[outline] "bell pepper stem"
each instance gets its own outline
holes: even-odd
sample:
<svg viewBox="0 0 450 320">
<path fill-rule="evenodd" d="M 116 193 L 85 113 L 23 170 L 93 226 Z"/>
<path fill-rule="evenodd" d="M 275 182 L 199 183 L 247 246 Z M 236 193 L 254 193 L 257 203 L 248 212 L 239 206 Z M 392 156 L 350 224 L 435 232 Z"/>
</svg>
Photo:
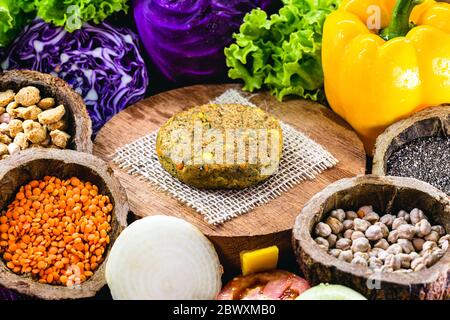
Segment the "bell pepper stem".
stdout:
<svg viewBox="0 0 450 320">
<path fill-rule="evenodd" d="M 424 0 L 397 0 L 396 4 L 393 11 L 391 21 L 388 27 L 387 27 L 381 31 L 380 35 L 383 39 L 388 40 L 398 37 L 404 36 L 408 33 L 411 28 L 410 21 L 410 17 L 411 13 L 415 6 L 421 4 Z"/>
</svg>

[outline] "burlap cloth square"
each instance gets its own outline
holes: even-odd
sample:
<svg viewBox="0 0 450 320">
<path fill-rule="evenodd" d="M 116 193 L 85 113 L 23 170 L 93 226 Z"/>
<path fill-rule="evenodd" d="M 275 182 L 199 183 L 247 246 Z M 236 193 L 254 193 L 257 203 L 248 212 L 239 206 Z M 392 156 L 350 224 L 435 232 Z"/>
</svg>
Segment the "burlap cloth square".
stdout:
<svg viewBox="0 0 450 320">
<path fill-rule="evenodd" d="M 217 225 L 249 211 L 256 207 L 267 203 L 300 182 L 309 179 L 313 179 L 323 171 L 336 165 L 338 160 L 320 145 L 286 123 L 281 122 L 284 144 L 283 153 L 278 172 L 266 181 L 256 186 L 240 190 L 202 190 L 191 187 L 179 181 L 163 169 L 158 160 L 155 150 L 157 132 L 151 133 L 137 140 L 118 149 L 113 156 L 113 161 L 132 175 L 138 175 L 154 184 L 160 189 L 169 193 L 175 198 L 191 207 L 204 216 L 205 221 L 213 225 Z M 236 103 L 254 106 L 250 101 L 235 90 L 229 90 L 211 102 L 218 104 L 227 104 Z"/>
</svg>

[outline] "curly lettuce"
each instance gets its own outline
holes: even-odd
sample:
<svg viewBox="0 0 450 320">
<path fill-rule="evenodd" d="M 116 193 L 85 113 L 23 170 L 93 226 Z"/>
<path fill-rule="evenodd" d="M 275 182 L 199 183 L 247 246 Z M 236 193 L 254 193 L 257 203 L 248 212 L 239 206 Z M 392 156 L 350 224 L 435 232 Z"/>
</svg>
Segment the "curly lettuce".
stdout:
<svg viewBox="0 0 450 320">
<path fill-rule="evenodd" d="M 97 24 L 103 21 L 112 14 L 120 12 L 127 12 L 129 7 L 128 4 L 128 0 L 35 0 L 35 5 L 37 9 L 37 16 L 48 23 L 52 23 L 56 26 L 63 27 L 70 32 L 81 28 L 82 24 L 86 22 L 93 22 Z"/>
<path fill-rule="evenodd" d="M 33 5 L 34 0 L 0 0 L 0 47 L 4 47 L 9 44 L 25 25 L 31 20 L 33 16 L 34 4 Z"/>
<path fill-rule="evenodd" d="M 246 15 L 238 33 L 233 35 L 235 42 L 225 49 L 226 61 L 229 70 L 228 74 L 231 79 L 240 79 L 244 81 L 244 89 L 251 92 L 264 86 L 268 88 L 272 94 L 282 101 L 285 96 L 294 95 L 308 99 L 320 101 L 324 99 L 323 88 L 323 74 L 321 60 L 321 48 L 323 25 L 327 16 L 338 7 L 340 0 L 283 0 L 284 5 L 279 12 L 268 17 L 265 11 L 256 9 Z"/>
</svg>

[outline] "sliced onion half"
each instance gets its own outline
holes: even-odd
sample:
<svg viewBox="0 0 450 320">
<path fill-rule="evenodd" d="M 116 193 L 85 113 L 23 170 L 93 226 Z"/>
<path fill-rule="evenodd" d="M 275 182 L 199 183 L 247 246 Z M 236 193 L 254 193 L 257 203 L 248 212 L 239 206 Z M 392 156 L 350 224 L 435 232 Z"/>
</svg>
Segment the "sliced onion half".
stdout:
<svg viewBox="0 0 450 320">
<path fill-rule="evenodd" d="M 307 290 L 299 296 L 296 300 L 367 300 L 365 297 L 356 291 L 347 287 L 341 285 L 325 284 L 321 284 Z"/>
<path fill-rule="evenodd" d="M 207 300 L 214 299 L 221 289 L 221 281 L 222 269 L 216 252 L 213 246 L 209 241 L 197 228 L 185 221 L 177 218 L 165 216 L 154 216 L 144 218 L 133 223 L 121 233 L 112 248 L 106 264 L 106 279 L 114 299 L 123 300 L 151 299 L 156 300 Z"/>
</svg>

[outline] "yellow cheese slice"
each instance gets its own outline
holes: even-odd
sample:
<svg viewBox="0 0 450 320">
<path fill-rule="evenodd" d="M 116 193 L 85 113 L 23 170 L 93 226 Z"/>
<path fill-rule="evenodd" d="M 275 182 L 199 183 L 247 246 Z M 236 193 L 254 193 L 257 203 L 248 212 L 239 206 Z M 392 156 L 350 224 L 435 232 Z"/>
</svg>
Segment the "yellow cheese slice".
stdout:
<svg viewBox="0 0 450 320">
<path fill-rule="evenodd" d="M 279 254 L 279 250 L 277 246 L 273 246 L 265 248 L 250 251 L 244 251 L 240 253 L 240 255 L 242 274 L 245 275 L 265 271 L 272 270 L 277 268 Z"/>
</svg>

